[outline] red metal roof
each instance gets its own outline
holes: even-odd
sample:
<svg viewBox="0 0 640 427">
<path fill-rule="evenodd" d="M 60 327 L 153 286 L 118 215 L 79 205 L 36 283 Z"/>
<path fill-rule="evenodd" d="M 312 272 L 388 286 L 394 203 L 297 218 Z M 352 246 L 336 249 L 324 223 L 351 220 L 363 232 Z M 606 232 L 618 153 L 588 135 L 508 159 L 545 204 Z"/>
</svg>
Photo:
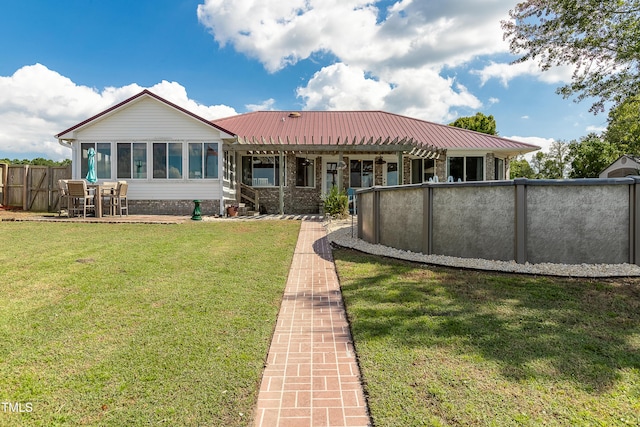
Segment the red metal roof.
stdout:
<svg viewBox="0 0 640 427">
<path fill-rule="evenodd" d="M 295 112 L 273 111 L 263 111 L 244 114 L 216 120 L 212 122 L 247 143 L 313 145 L 367 144 L 384 143 L 392 145 L 400 140 L 419 148 L 446 150 L 450 149 L 463 150 L 487 150 L 520 152 L 524 153 L 534 151 L 541 147 L 503 138 L 381 111 L 301 111 Z"/>
</svg>

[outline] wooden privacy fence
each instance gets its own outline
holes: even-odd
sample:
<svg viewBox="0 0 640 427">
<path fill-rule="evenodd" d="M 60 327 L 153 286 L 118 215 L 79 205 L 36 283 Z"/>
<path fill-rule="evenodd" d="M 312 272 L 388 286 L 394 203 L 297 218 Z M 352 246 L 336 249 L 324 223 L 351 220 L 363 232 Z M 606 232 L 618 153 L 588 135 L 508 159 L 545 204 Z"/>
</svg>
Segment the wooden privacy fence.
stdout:
<svg viewBox="0 0 640 427">
<path fill-rule="evenodd" d="M 71 179 L 71 166 L 52 167 L 48 166 L 14 165 L 0 164 L 0 203 L 6 207 L 41 212 L 52 212 L 58 210 L 59 202 L 58 179 Z"/>
</svg>

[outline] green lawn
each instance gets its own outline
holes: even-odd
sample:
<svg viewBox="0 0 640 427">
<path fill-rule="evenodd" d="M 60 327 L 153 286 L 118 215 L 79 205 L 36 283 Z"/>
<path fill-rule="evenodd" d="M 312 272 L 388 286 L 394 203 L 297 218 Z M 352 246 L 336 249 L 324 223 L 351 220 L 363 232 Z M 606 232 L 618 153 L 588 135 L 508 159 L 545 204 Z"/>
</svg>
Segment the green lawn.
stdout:
<svg viewBox="0 0 640 427">
<path fill-rule="evenodd" d="M 0 402 L 20 403 L 23 413 L 11 412 L 11 406 L 0 406 L 0 426 L 106 425 L 111 426 L 159 425 L 178 426 L 243 426 L 251 423 L 259 384 L 300 225 L 297 221 L 255 222 L 193 222 L 177 225 L 40 223 L 32 222 L 0 222 Z"/>
<path fill-rule="evenodd" d="M 334 254 L 375 426 L 512 426 L 593 426 L 640 425 L 640 280 L 569 280 L 472 272 L 428 267 L 366 255 L 339 249 Z"/>
</svg>

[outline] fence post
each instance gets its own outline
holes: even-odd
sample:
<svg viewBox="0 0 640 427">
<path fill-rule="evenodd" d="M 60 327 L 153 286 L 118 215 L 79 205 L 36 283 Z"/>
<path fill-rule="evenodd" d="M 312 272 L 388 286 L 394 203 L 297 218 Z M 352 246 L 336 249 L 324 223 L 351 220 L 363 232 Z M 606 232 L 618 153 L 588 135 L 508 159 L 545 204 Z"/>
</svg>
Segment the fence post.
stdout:
<svg viewBox="0 0 640 427">
<path fill-rule="evenodd" d="M 0 205 L 7 205 L 7 185 L 8 169 L 8 165 L 5 163 L 0 163 Z"/>
<path fill-rule="evenodd" d="M 519 178 L 514 180 L 515 190 L 515 228 L 514 257 L 516 262 L 522 264 L 526 263 L 528 258 L 527 253 L 527 182 L 528 180 L 524 178 Z"/>
<path fill-rule="evenodd" d="M 433 187 L 428 183 L 423 185 L 423 220 L 422 253 L 428 255 L 432 255 L 432 246 L 433 238 L 432 234 L 433 202 Z"/>
<path fill-rule="evenodd" d="M 634 183 L 630 187 L 629 220 L 630 220 L 629 233 L 629 252 L 630 258 L 629 260 L 630 264 L 640 265 L 640 177 L 633 177 Z"/>
<path fill-rule="evenodd" d="M 380 244 L 380 226 L 381 228 L 380 221 L 380 190 L 374 187 L 373 192 L 373 228 L 374 240 L 373 244 Z"/>
</svg>

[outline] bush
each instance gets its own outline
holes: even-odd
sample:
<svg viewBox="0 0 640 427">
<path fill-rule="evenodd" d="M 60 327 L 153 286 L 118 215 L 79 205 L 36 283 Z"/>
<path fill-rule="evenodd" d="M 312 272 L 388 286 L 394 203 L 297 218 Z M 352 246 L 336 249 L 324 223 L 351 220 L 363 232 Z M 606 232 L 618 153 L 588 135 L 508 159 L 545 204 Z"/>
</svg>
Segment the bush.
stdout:
<svg viewBox="0 0 640 427">
<path fill-rule="evenodd" d="M 329 193 L 324 200 L 324 212 L 334 217 L 343 218 L 347 217 L 349 215 L 348 206 L 348 198 L 347 194 L 344 190 L 340 191 L 336 186 L 332 186 Z"/>
</svg>

